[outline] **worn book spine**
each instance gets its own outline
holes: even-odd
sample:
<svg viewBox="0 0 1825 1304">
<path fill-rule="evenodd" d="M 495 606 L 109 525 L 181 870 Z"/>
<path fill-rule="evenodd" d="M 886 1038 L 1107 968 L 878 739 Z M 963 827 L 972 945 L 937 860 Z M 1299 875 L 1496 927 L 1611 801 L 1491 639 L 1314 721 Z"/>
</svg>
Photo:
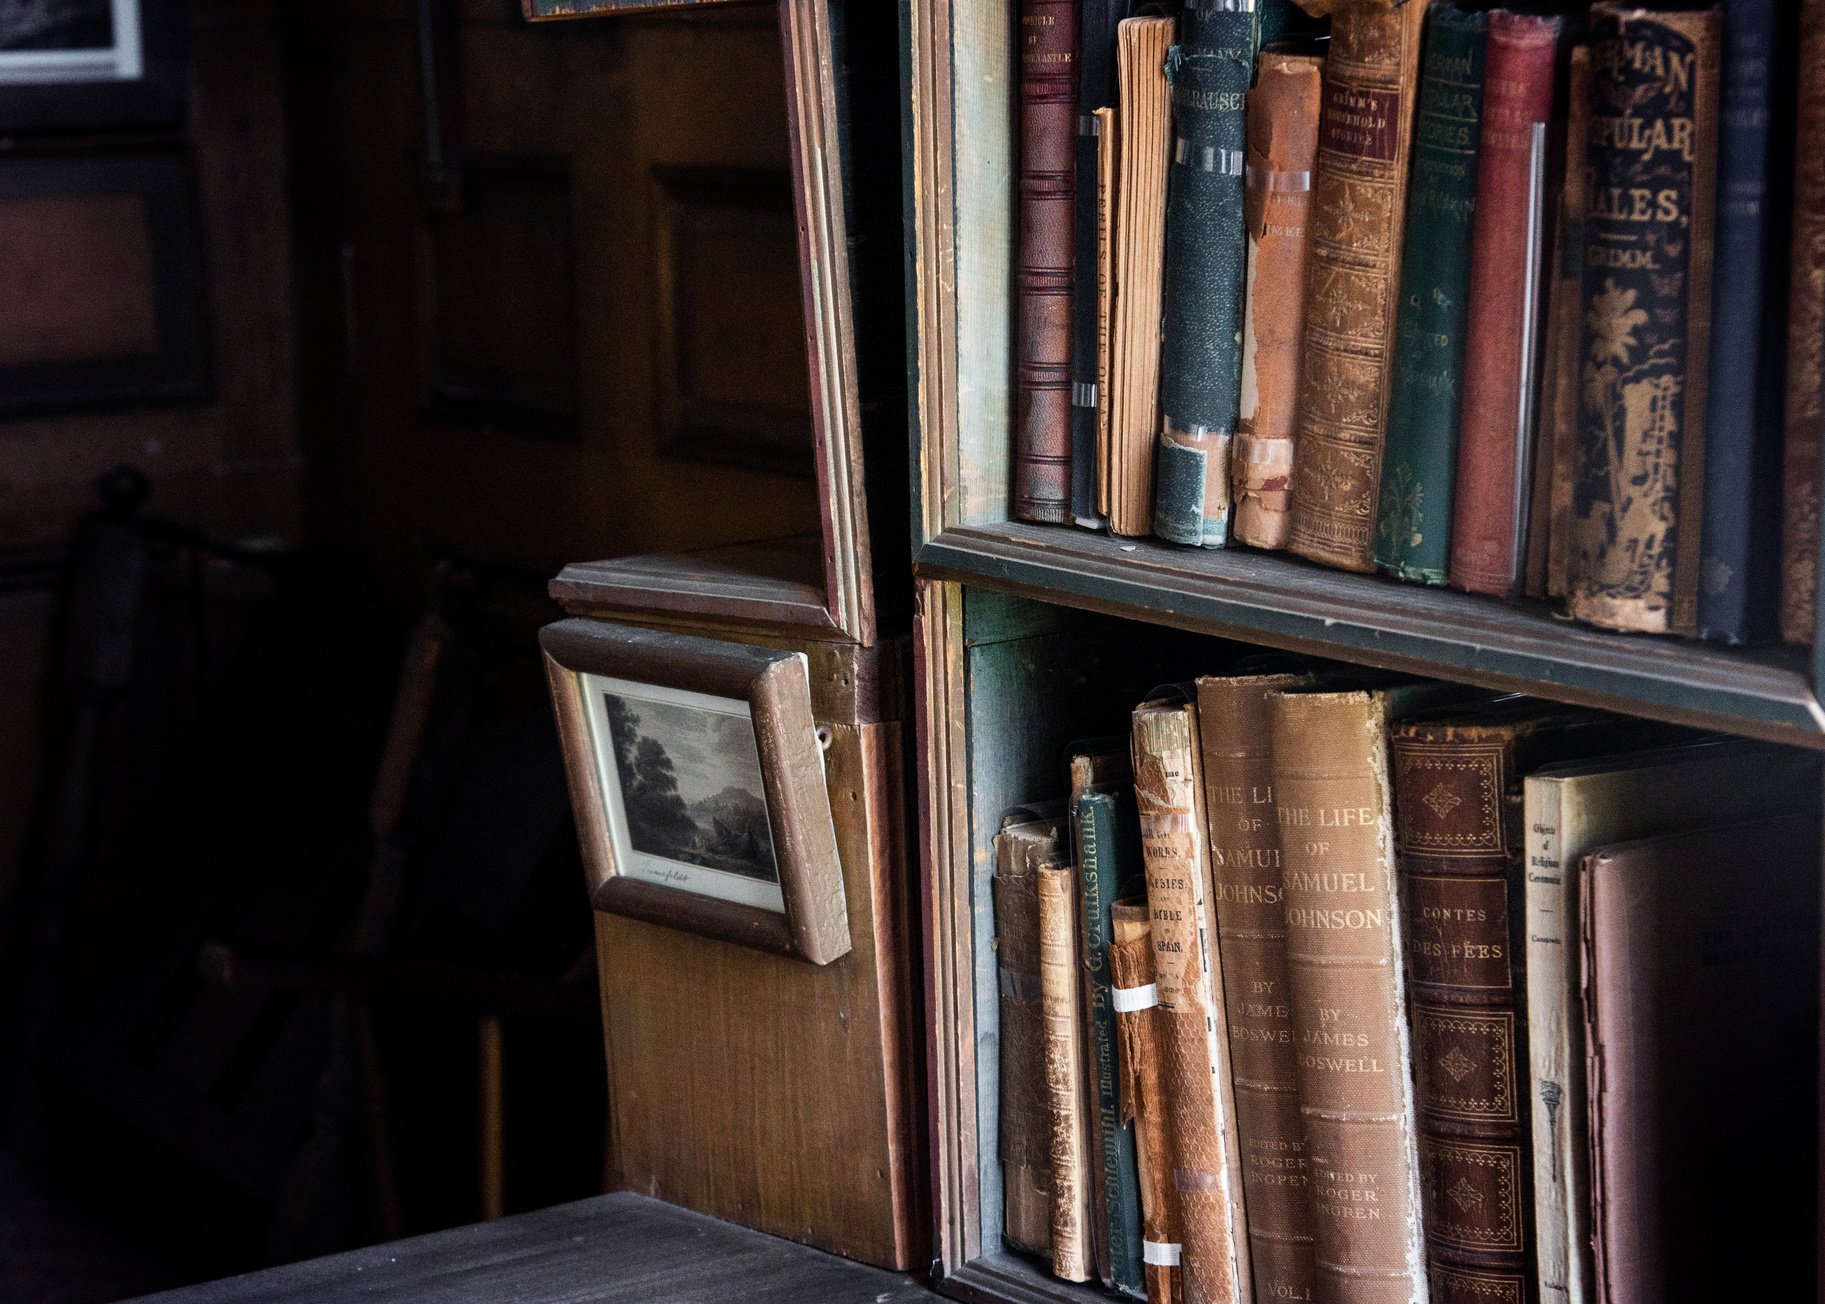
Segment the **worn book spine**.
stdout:
<svg viewBox="0 0 1825 1304">
<path fill-rule="evenodd" d="M 1385 701 L 1376 693 L 1276 693 L 1270 704 L 1273 732 L 1272 770 L 1280 835 L 1297 1078 L 1307 1152 L 1320 1300 L 1341 1304 L 1422 1304 L 1427 1298 L 1414 1101 L 1389 797 Z"/>
<path fill-rule="evenodd" d="M 1172 1180 L 1172 1162 L 1163 1085 L 1157 988 L 1154 980 L 1153 947 L 1148 908 L 1144 902 L 1118 902 L 1113 910 L 1110 967 L 1119 1034 L 1122 1116 L 1135 1133 L 1143 1228 L 1144 1295 L 1150 1304 L 1180 1304 L 1181 1288 L 1178 1192 Z"/>
<path fill-rule="evenodd" d="M 1774 633 L 1779 570 L 1770 560 L 1779 555 L 1779 520 L 1767 507 L 1780 499 L 1780 443 L 1786 313 L 1784 267 L 1790 240 L 1793 118 L 1783 102 L 1793 77 L 1797 31 L 1791 7 L 1780 0 L 1733 0 L 1724 9 L 1718 148 L 1713 291 L 1699 614 L 1701 636 L 1739 644 Z"/>
<path fill-rule="evenodd" d="M 1157 443 L 1164 218 L 1170 135 L 1170 91 L 1164 70 L 1177 20 L 1166 15 L 1125 19 L 1118 28 L 1119 97 L 1115 237 L 1115 305 L 1109 457 L 1110 475 L 1108 529 L 1117 536 L 1141 536 L 1151 532 L 1154 454 Z"/>
<path fill-rule="evenodd" d="M 1113 108 L 1100 108 L 1092 115 L 1097 124 L 1096 219 L 1097 223 L 1096 278 L 1096 387 L 1094 460 L 1096 513 L 1106 521 L 1109 509 L 1110 475 L 1110 426 L 1112 371 L 1113 319 L 1115 296 L 1113 214 L 1117 141 L 1116 114 Z"/>
<path fill-rule="evenodd" d="M 1316 167 L 1300 400 L 1298 451 L 1294 465 L 1290 551 L 1347 570 L 1373 571 L 1373 538 L 1389 395 L 1412 118 L 1425 0 L 1344 0 L 1334 8 Z"/>
<path fill-rule="evenodd" d="M 1532 1244 L 1530 1119 L 1524 1102 L 1525 1024 L 1521 1015 L 1522 833 L 1517 738 L 1529 724 L 1397 724 L 1391 738 L 1403 907 L 1407 912 L 1406 956 L 1416 1071 L 1428 1268 L 1434 1304 L 1525 1303 L 1535 1297 Z"/>
<path fill-rule="evenodd" d="M 1171 77 L 1174 130 L 1166 213 L 1160 429 L 1155 481 L 1154 533 L 1167 540 L 1189 545 L 1220 546 L 1227 544 L 1231 513 L 1230 452 L 1238 415 L 1245 256 L 1243 214 L 1245 133 L 1244 104 L 1253 68 L 1254 0 L 1187 0 Z"/>
<path fill-rule="evenodd" d="M 1099 373 L 1099 308 L 1102 291 L 1099 276 L 1089 275 L 1087 269 L 1099 266 L 1099 164 L 1101 123 L 1096 112 L 1114 105 L 1116 24 L 1128 14 L 1128 0 L 1081 0 L 1079 15 L 1074 189 L 1072 367 L 1072 452 L 1071 511 L 1073 522 L 1086 528 L 1101 528 L 1105 516 L 1097 501 L 1096 439 L 1101 380 Z"/>
<path fill-rule="evenodd" d="M 1084 1075 L 1084 1042 L 1077 964 L 1076 887 L 1071 867 L 1054 863 L 1040 866 L 1035 875 L 1038 900 L 1045 1087 L 1049 1104 L 1052 1192 L 1050 1236 L 1053 1274 L 1068 1281 L 1086 1281 L 1091 1275 L 1090 1187 L 1091 1183 Z"/>
<path fill-rule="evenodd" d="M 1487 78 L 1471 255 L 1469 310 L 1450 552 L 1450 581 L 1456 588 L 1507 597 L 1520 589 L 1535 405 L 1533 397 L 1540 320 L 1543 256 L 1536 231 L 1534 206 L 1549 185 L 1543 171 L 1553 117 L 1562 19 L 1497 9 L 1488 15 Z"/>
<path fill-rule="evenodd" d="M 1066 522 L 1071 506 L 1072 320 L 1077 0 L 1022 0 L 1020 15 L 1020 81 L 1019 261 L 1017 277 L 1017 323 L 1016 424 L 1013 479 L 1013 514 L 1022 520 Z"/>
<path fill-rule="evenodd" d="M 1544 523 L 1545 541 L 1540 596 L 1564 597 L 1572 521 L 1572 495 L 1582 390 L 1582 281 L 1584 257 L 1584 227 L 1589 187 L 1586 163 L 1590 109 L 1590 49 L 1582 43 L 1571 50 L 1567 72 L 1568 89 L 1565 152 L 1549 312 L 1551 316 L 1544 357 L 1545 389 L 1542 399 L 1541 460 L 1536 462 L 1536 518 Z"/>
<path fill-rule="evenodd" d="M 1427 13 L 1425 50 L 1419 83 L 1395 340 L 1395 363 L 1376 525 L 1376 565 L 1407 580 L 1440 585 L 1445 582 L 1452 514 L 1453 468 L 1457 456 L 1467 308 L 1469 304 L 1472 214 L 1476 204 L 1484 101 L 1485 15 L 1439 2 Z"/>
<path fill-rule="evenodd" d="M 1187 1300 L 1212 1304 L 1242 1304 L 1252 1297 L 1246 1223 L 1233 1121 L 1233 1105 L 1213 922 L 1206 895 L 1208 870 L 1202 814 L 1195 706 L 1174 702 L 1145 704 L 1133 714 L 1135 785 L 1144 857 L 1162 1035 L 1162 1071 L 1180 1207 L 1184 1289 Z"/>
<path fill-rule="evenodd" d="M 1795 643 L 1814 642 L 1817 616 L 1821 448 L 1825 440 L 1825 151 L 1815 147 L 1825 136 L 1825 0 L 1803 0 L 1800 15 L 1797 139 L 1806 144 L 1796 151 L 1793 195 L 1790 287 L 1784 427 L 1780 626 L 1782 638 Z"/>
<path fill-rule="evenodd" d="M 1277 675 L 1200 678 L 1197 685 L 1211 879 L 1228 1024 L 1232 1079 L 1257 1300 L 1310 1301 L 1316 1292 L 1307 1166 L 1297 1090 L 1293 1028 L 1288 987 L 1281 859 L 1271 771 L 1270 694 L 1303 682 L 1299 675 Z"/>
<path fill-rule="evenodd" d="M 1586 155 L 1591 183 L 1584 258 L 1583 396 L 1573 508 L 1573 550 L 1568 562 L 1568 610 L 1577 618 L 1612 629 L 1696 633 L 1710 300 L 1720 11 L 1635 10 L 1604 0 L 1591 10 L 1592 106 Z"/>
<path fill-rule="evenodd" d="M 999 1073 L 1000 1081 L 999 1148 L 1004 1184 L 1004 1238 L 1011 1246 L 1044 1256 L 1050 1255 L 1051 1198 L 1050 1115 L 1044 1088 L 1044 1035 L 1041 988 L 1037 884 L 1023 844 L 1005 830 L 995 840 L 997 870 L 990 883 L 996 919 L 996 952 L 1000 990 Z"/>
<path fill-rule="evenodd" d="M 1290 529 L 1290 504 L 1310 227 L 1312 183 L 1320 116 L 1323 58 L 1265 50 L 1258 56 L 1258 77 L 1245 105 L 1244 213 L 1248 245 L 1239 408 L 1231 474 L 1234 503 L 1232 533 L 1237 541 L 1261 548 L 1284 549 Z"/>
<path fill-rule="evenodd" d="M 1123 1122 L 1119 1086 L 1116 1015 L 1109 964 L 1113 907 L 1125 881 L 1134 870 L 1132 849 L 1139 847 L 1131 793 L 1089 790 L 1078 799 L 1075 810 L 1082 931 L 1082 963 L 1090 1042 L 1090 1096 L 1093 1108 L 1094 1169 L 1101 1213 L 1097 1255 L 1099 1275 L 1110 1287 L 1136 1296 L 1143 1293 L 1140 1201 L 1134 1131 Z"/>
</svg>

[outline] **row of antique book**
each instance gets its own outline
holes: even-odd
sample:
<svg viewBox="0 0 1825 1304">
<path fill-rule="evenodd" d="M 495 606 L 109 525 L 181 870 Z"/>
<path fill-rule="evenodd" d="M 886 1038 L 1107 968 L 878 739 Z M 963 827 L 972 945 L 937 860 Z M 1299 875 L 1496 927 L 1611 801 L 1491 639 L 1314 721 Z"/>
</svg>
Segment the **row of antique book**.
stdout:
<svg viewBox="0 0 1825 1304">
<path fill-rule="evenodd" d="M 1819 765 L 1805 752 L 1445 685 L 1303 669 L 1206 677 L 1137 706 L 1130 737 L 1075 746 L 1059 774 L 1068 802 L 1009 811 L 996 840 L 992 888 L 999 981 L 999 1144 L 1006 1243 L 1044 1258 L 1055 1274 L 1151 1301 L 1648 1304 L 1737 1297 L 1753 1278 L 1770 1298 L 1812 1298 L 1819 988 Z"/>
<path fill-rule="evenodd" d="M 1326 565 L 1505 597 L 1562 598 L 1570 615 L 1604 627 L 1745 641 L 1814 638 L 1820 446 L 1825 434 L 1825 150 L 1825 0 L 1731 0 L 1712 8 L 1642 10 L 1611 2 L 1490 8 L 1465 0 L 1299 0 L 1328 16 L 1328 32 L 1286 0 L 1185 0 L 1182 13 L 1126 17 L 1128 0 L 1022 0 L 1013 516 L 1196 545 L 1280 548 Z"/>
</svg>

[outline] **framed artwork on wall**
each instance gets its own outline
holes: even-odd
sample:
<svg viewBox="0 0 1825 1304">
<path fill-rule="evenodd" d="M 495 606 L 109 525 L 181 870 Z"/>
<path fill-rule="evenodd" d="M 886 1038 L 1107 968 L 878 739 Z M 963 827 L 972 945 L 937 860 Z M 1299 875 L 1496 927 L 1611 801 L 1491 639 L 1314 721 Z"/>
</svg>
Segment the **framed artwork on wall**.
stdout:
<svg viewBox="0 0 1825 1304">
<path fill-rule="evenodd" d="M 812 715 L 807 657 L 800 653 L 572 618 L 540 632 L 594 907 L 825 965 L 850 950 L 844 889 L 824 771 L 824 738 Z"/>
<path fill-rule="evenodd" d="M 0 0 L 0 131 L 20 131 L 165 125 L 180 119 L 183 110 L 183 50 L 180 0 Z"/>
</svg>

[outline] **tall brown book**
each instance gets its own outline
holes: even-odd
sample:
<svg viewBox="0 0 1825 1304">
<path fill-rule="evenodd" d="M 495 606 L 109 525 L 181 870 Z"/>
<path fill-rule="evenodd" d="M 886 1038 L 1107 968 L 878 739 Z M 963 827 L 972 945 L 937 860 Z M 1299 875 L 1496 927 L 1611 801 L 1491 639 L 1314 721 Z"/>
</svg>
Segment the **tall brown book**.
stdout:
<svg viewBox="0 0 1825 1304">
<path fill-rule="evenodd" d="M 1039 865 L 1034 874 L 1037 884 L 1045 1091 L 1049 1104 L 1052 1187 L 1050 1238 L 1053 1273 L 1066 1281 L 1088 1281 L 1092 1267 L 1090 1131 L 1085 1077 L 1086 1031 L 1079 996 L 1077 893 L 1075 874 L 1070 865 L 1053 860 Z"/>
<path fill-rule="evenodd" d="M 1020 142 L 1016 400 L 1017 404 L 1013 475 L 1013 515 L 1029 521 L 1064 522 L 1070 519 L 1071 463 L 1071 360 L 1078 5 L 1076 0 L 1022 0 L 1020 19 Z"/>
<path fill-rule="evenodd" d="M 1784 439 L 1781 634 L 1788 642 L 1811 643 L 1815 637 L 1818 576 L 1821 446 L 1825 439 L 1825 151 L 1816 146 L 1825 136 L 1825 0 L 1803 0 L 1801 12 L 1796 166 L 1794 196 Z"/>
<path fill-rule="evenodd" d="M 1162 1035 L 1162 1075 L 1180 1203 L 1183 1285 L 1188 1300 L 1216 1304 L 1242 1304 L 1252 1296 L 1249 1256 L 1216 937 L 1207 895 L 1209 869 L 1203 817 L 1196 705 L 1180 699 L 1161 699 L 1142 704 L 1133 714 L 1134 775 L 1154 945 L 1155 978 Z"/>
<path fill-rule="evenodd" d="M 1154 974 L 1152 936 L 1146 902 L 1119 902 L 1113 907 L 1110 961 L 1118 1029 L 1123 1122 L 1134 1123 L 1143 1221 L 1143 1262 L 1148 1304 L 1178 1304 L 1181 1296 L 1179 1198 L 1173 1180 L 1171 1151 L 1166 1119 L 1157 990 Z"/>
<path fill-rule="evenodd" d="M 1290 551 L 1347 570 L 1373 571 L 1373 541 L 1390 382 L 1414 99 L 1426 0 L 1339 0 L 1309 0 L 1306 9 L 1332 12 L 1332 38 L 1324 72 L 1323 105 L 1313 186 L 1311 251 L 1308 265 L 1297 455 L 1294 462 Z"/>
<path fill-rule="evenodd" d="M 1798 1301 L 1814 1296 L 1816 1082 L 1818 1045 L 1819 860 L 1817 808 L 1777 818 L 1608 847 L 1584 859 L 1582 912 L 1597 1298 L 1604 1304 L 1697 1304 L 1745 1296 Z"/>
<path fill-rule="evenodd" d="M 1299 1097 L 1306 1142 L 1318 1283 L 1316 1298 L 1335 1304 L 1422 1304 L 1427 1298 L 1419 1171 L 1386 745 L 1389 697 L 1386 692 L 1277 692 L 1270 701 L 1273 736 L 1272 772 L 1281 841 L 1288 963 Z"/>
<path fill-rule="evenodd" d="M 1211 879 L 1227 1018 L 1233 1089 L 1257 1298 L 1269 1300 L 1313 1299 L 1316 1282 L 1306 1159 L 1297 1090 L 1293 1028 L 1288 988 L 1282 872 L 1272 773 L 1271 694 L 1305 682 L 1298 674 L 1199 678 L 1197 688 Z"/>
<path fill-rule="evenodd" d="M 1589 190 L 1586 164 L 1590 109 L 1590 47 L 1581 44 L 1572 49 L 1569 60 L 1565 155 L 1548 306 L 1549 317 L 1545 341 L 1532 523 L 1545 531 L 1542 545 L 1539 528 L 1531 531 L 1529 595 L 1560 597 L 1565 593 L 1572 513 L 1572 489 L 1582 386 L 1582 272 L 1584 253 L 1584 223 Z M 1531 577 L 1537 552 L 1543 547 L 1538 583 Z"/>
<path fill-rule="evenodd" d="M 1040 967 L 1040 925 L 1036 870 L 1041 859 L 1056 852 L 1059 830 L 1051 820 L 1015 818 L 995 838 L 996 871 L 990 882 L 996 922 L 996 957 L 1000 974 L 999 1145 L 1004 1191 L 1003 1237 L 1011 1246 L 1050 1258 L 1051 1249 L 1052 1193 L 1050 1107 L 1045 1078 L 1045 1037 Z"/>
</svg>

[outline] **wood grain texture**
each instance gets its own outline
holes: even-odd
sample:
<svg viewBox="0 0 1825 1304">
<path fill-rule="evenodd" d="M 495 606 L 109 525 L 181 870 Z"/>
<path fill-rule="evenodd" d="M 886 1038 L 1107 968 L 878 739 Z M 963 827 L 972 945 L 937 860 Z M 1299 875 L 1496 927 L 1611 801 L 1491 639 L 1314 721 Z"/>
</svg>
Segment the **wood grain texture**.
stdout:
<svg viewBox="0 0 1825 1304">
<path fill-rule="evenodd" d="M 459 1304 L 508 1300 L 523 1304 L 703 1304 L 739 1299 L 745 1304 L 921 1304 L 938 1298 L 908 1278 L 822 1254 L 625 1191 L 486 1223 L 398 1241 L 142 1298 L 137 1304 Z"/>
</svg>

